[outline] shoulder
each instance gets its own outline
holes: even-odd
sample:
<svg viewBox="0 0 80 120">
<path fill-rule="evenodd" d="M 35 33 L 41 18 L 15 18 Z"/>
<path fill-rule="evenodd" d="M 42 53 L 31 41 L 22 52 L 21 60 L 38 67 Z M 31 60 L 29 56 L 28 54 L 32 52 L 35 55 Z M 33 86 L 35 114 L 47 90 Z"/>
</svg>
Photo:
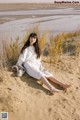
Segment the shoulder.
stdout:
<svg viewBox="0 0 80 120">
<path fill-rule="evenodd" d="M 28 49 L 27 47 L 26 50 L 25 48 L 21 54 L 23 54 L 27 53 Z"/>
</svg>

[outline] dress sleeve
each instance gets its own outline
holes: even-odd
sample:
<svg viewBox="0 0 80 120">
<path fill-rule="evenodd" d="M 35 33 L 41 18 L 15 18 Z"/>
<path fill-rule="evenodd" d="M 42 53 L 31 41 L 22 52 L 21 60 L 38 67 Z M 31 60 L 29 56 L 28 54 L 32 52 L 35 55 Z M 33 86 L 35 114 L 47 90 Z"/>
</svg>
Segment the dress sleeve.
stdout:
<svg viewBox="0 0 80 120">
<path fill-rule="evenodd" d="M 24 69 L 25 68 L 21 65 L 25 62 L 27 55 L 27 49 L 26 49 L 22 52 L 24 53 L 21 53 L 18 59 L 17 64 L 20 68 Z"/>
</svg>

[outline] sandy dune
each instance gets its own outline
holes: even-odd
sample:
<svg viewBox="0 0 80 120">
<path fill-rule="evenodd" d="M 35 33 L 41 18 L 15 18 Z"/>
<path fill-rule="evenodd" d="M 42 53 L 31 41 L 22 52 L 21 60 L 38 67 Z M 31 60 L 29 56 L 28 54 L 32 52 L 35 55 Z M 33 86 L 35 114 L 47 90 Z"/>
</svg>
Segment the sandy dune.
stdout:
<svg viewBox="0 0 80 120">
<path fill-rule="evenodd" d="M 67 8 L 65 7 L 70 8 L 68 7 L 72 8 L 71 7 L 79 8 L 80 6 L 80 4 L 58 4 L 50 3 L 52 4 L 46 3 L 41 3 L 43 4 L 39 3 L 13 3 L 15 4 L 7 3 L 9 4 L 4 3 L 0 3 L 0 11 L 14 10 L 23 10 L 36 9 L 48 9 L 61 8 Z"/>
<path fill-rule="evenodd" d="M 26 74 L 20 78 L 15 76 L 17 75 L 11 71 L 11 68 L 6 68 L 2 70 L 0 70 L 0 111 L 5 111 L 9 112 L 9 120 L 32 120 L 80 120 L 80 74 L 78 62 L 78 58 L 70 57 L 64 57 L 61 63 L 61 61 L 56 65 L 51 64 L 44 62 L 46 68 L 51 71 L 56 78 L 61 81 L 65 83 L 70 83 L 71 85 L 71 87 L 66 91 L 68 92 L 63 91 L 59 86 L 54 86 L 60 89 L 60 93 L 54 94 L 56 95 L 51 95 L 50 92 L 39 84 L 37 83 L 40 82 L 30 77 Z"/>
</svg>

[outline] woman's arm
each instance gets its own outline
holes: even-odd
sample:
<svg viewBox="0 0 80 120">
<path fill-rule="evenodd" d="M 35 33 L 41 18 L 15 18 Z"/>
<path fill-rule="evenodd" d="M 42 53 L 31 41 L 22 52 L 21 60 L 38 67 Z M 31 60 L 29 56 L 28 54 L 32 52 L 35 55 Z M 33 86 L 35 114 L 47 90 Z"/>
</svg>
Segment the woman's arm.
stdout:
<svg viewBox="0 0 80 120">
<path fill-rule="evenodd" d="M 27 49 L 26 49 L 22 52 L 24 53 L 21 53 L 16 64 L 18 67 L 24 69 L 23 64 L 25 62 L 27 54 Z"/>
</svg>

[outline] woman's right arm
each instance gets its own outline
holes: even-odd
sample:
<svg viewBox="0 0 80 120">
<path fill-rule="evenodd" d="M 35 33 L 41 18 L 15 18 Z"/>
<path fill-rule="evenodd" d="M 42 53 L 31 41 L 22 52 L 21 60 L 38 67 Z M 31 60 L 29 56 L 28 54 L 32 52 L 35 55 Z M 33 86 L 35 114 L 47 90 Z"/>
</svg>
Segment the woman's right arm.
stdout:
<svg viewBox="0 0 80 120">
<path fill-rule="evenodd" d="M 21 53 L 16 64 L 17 66 L 23 69 L 25 68 L 21 65 L 25 62 L 27 54 L 27 49 L 26 49 L 22 52 L 24 53 Z"/>
</svg>

